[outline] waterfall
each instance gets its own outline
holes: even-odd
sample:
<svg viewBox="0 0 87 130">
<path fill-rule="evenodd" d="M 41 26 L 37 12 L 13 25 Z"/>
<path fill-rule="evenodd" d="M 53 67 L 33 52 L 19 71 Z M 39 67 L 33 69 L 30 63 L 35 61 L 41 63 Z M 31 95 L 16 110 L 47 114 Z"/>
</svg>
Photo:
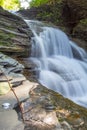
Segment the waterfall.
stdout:
<svg viewBox="0 0 87 130">
<path fill-rule="evenodd" d="M 32 47 L 31 60 L 37 65 L 37 69 L 39 70 L 38 80 L 41 84 L 46 86 L 46 87 L 55 91 L 61 94 L 65 97 L 70 99 L 76 103 L 85 107 L 87 107 L 87 83 L 86 85 L 87 79 L 87 53 L 81 48 L 76 45 L 76 44 L 69 40 L 65 33 L 58 29 L 50 27 L 46 27 L 40 22 L 36 21 L 32 21 L 26 20 L 27 23 L 30 27 L 34 35 L 31 42 L 32 42 Z"/>
</svg>

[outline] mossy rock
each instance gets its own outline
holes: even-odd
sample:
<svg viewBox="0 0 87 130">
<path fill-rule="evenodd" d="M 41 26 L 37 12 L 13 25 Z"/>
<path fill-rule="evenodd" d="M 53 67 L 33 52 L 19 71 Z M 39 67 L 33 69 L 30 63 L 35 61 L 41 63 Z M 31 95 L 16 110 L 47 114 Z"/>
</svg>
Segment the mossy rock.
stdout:
<svg viewBox="0 0 87 130">
<path fill-rule="evenodd" d="M 26 108 L 24 107 L 23 110 L 27 112 L 24 114 L 24 118 L 27 117 L 27 125 L 28 125 L 27 127 L 29 130 L 30 126 L 30 118 L 32 122 L 31 116 L 33 111 L 33 121 L 38 121 L 38 118 L 37 120 L 35 119 L 40 113 L 39 112 L 42 108 L 45 112 L 46 110 L 46 114 L 48 113 L 55 112 L 56 114 L 56 116 L 59 122 L 62 126 L 62 129 L 67 130 L 81 130 L 79 129 L 83 130 L 87 130 L 87 109 L 82 107 L 78 105 L 66 98 L 65 98 L 61 95 L 51 90 L 46 88 L 41 85 L 38 85 L 38 86 L 32 89 L 31 90 L 29 93 L 29 99 L 25 102 Z M 66 122 L 65 125 L 66 123 L 71 127 L 66 128 L 62 125 L 65 121 Z M 29 106 L 31 106 L 32 110 L 29 111 Z M 35 129 L 37 128 L 33 123 Z M 42 115 L 38 116 L 40 117 Z M 41 121 L 43 122 L 42 119 Z M 67 126 L 66 124 L 65 126 Z M 52 130 L 54 130 L 53 128 Z M 43 116 L 43 113 L 42 114 Z M 40 125 L 41 127 L 41 124 Z"/>
<path fill-rule="evenodd" d="M 0 96 L 5 94 L 9 92 L 10 91 L 10 87 L 8 83 L 9 82 L 0 82 Z"/>
<path fill-rule="evenodd" d="M 83 40 L 87 42 L 87 19 L 82 19 L 84 20 L 80 20 L 79 24 L 74 28 L 74 32 L 73 32 L 75 36 L 76 37 Z"/>
<path fill-rule="evenodd" d="M 13 52 L 16 56 L 20 56 L 18 55 L 25 57 L 27 57 L 30 51 L 31 44 L 30 41 L 32 33 L 31 31 L 23 19 L 20 17 L 7 11 L 0 7 L 0 48 L 4 48 L 5 49 L 0 49 L 0 51 L 5 53 L 6 54 L 8 53 L 9 56 L 12 52 L 12 50 L 14 50 Z M 7 46 L 8 48 L 12 48 L 8 50 L 6 50 Z M 18 52 L 18 49 L 20 54 L 16 53 L 17 52 Z M 28 35 L 29 33 L 29 37 Z M 16 50 L 17 48 L 17 51 Z"/>
</svg>

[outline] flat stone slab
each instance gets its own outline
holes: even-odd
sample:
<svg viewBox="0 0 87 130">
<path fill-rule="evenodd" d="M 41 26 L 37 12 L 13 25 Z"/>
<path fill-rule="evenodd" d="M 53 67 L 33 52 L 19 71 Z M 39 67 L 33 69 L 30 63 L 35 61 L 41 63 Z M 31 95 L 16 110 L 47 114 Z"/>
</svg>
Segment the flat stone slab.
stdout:
<svg viewBox="0 0 87 130">
<path fill-rule="evenodd" d="M 7 80 L 6 77 L 3 75 L 1 75 L 0 78 L 0 82 L 7 82 L 8 80 L 12 80 L 12 77 L 10 76 L 5 75 L 9 78 Z"/>
<path fill-rule="evenodd" d="M 0 112 L 0 130 L 24 130 L 24 124 L 18 120 L 18 118 L 17 114 L 15 110 L 6 110 L 2 112 Z"/>
<path fill-rule="evenodd" d="M 14 108 L 18 103 L 12 91 L 9 91 L 6 95 L 0 96 L 0 130 L 24 130 L 24 124 L 18 120 L 18 116 L 15 110 L 13 110 L 13 106 Z M 31 88 L 36 86 L 39 84 L 31 82 L 30 83 L 27 79 L 26 81 L 23 81 L 23 84 L 19 86 L 14 88 L 14 90 L 20 102 L 28 98 L 29 98 L 29 92 Z M 2 106 L 3 103 L 10 103 L 11 105 L 10 109 L 4 109 Z"/>
<path fill-rule="evenodd" d="M 23 84 L 17 87 L 13 88 L 20 102 L 25 100 L 25 99 L 29 98 L 29 92 L 32 87 L 38 84 L 36 83 L 30 82 L 27 80 L 22 82 L 24 83 Z M 2 111 L 3 107 L 2 109 L 2 104 L 5 103 L 10 103 L 12 108 L 16 107 L 18 103 L 15 96 L 12 91 L 9 91 L 6 95 L 0 96 L 0 111 Z"/>
</svg>

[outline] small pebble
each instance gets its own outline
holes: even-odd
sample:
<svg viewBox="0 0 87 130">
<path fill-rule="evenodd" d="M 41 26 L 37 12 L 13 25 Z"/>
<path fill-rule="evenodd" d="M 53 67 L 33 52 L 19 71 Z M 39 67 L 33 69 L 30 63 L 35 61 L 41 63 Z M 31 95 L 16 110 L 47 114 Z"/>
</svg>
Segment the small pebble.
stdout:
<svg viewBox="0 0 87 130">
<path fill-rule="evenodd" d="M 4 109 L 9 109 L 11 105 L 10 103 L 3 103 L 2 106 Z"/>
</svg>

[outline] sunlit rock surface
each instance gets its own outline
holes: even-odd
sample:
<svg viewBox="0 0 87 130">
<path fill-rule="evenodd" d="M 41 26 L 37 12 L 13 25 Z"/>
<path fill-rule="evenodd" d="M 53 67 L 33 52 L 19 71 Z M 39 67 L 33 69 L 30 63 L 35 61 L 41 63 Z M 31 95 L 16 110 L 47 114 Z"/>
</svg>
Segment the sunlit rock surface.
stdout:
<svg viewBox="0 0 87 130">
<path fill-rule="evenodd" d="M 25 122 L 25 128 L 24 130 L 43 130 L 47 130 L 45 129 L 52 130 L 83 130 L 81 129 L 86 130 L 87 128 L 87 109 L 79 106 L 80 105 L 77 105 L 71 101 L 63 97 L 57 93 L 54 92 L 40 85 L 38 86 L 33 88 L 29 93 L 30 97 L 26 102 L 22 103 L 22 106 L 24 114 L 23 114 Z"/>
</svg>

